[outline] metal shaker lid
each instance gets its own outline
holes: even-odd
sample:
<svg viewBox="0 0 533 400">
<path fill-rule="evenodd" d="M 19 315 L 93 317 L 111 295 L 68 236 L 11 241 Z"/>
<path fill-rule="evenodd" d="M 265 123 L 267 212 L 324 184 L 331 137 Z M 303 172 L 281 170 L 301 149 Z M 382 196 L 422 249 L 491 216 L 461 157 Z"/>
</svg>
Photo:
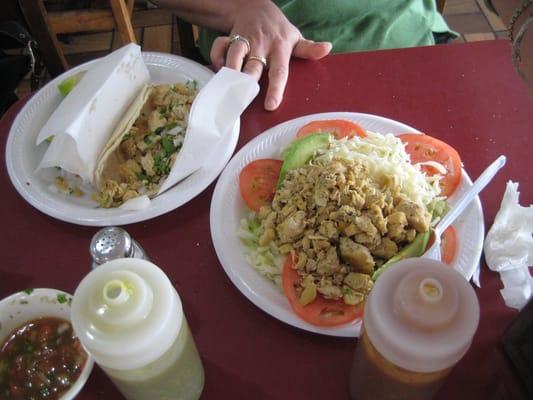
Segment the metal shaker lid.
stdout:
<svg viewBox="0 0 533 400">
<path fill-rule="evenodd" d="M 119 258 L 131 257 L 133 252 L 132 238 L 123 228 L 110 226 L 102 229 L 95 234 L 92 239 L 90 245 L 90 253 L 96 265 L 100 265 L 108 261 Z"/>
</svg>

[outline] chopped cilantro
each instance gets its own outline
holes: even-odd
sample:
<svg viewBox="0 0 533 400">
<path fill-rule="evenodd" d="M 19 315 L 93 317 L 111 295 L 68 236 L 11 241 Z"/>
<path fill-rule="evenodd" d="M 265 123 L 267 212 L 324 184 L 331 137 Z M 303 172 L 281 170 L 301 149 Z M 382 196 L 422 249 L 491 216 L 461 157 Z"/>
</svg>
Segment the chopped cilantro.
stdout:
<svg viewBox="0 0 533 400">
<path fill-rule="evenodd" d="M 56 297 L 57 297 L 57 299 L 60 304 L 64 304 L 64 303 L 68 302 L 68 299 L 66 295 L 64 294 L 58 293 Z"/>
<path fill-rule="evenodd" d="M 172 140 L 169 136 L 163 136 L 161 142 L 163 149 L 165 153 L 165 156 L 170 156 L 174 151 L 175 153 L 175 147 Z"/>
<path fill-rule="evenodd" d="M 24 305 L 28 304 L 28 301 L 27 300 L 21 300 L 18 302 L 22 305 Z"/>
<path fill-rule="evenodd" d="M 170 168 L 168 164 L 168 159 L 167 161 L 164 157 L 164 152 L 157 154 L 154 159 L 154 169 L 159 175 L 167 174 L 170 172 Z"/>
<path fill-rule="evenodd" d="M 159 126 L 156 130 L 155 128 L 154 134 L 157 135 L 161 134 L 165 128 L 162 125 L 160 128 Z"/>
<path fill-rule="evenodd" d="M 146 181 L 150 182 L 150 178 L 145 174 L 141 172 L 136 174 L 137 178 L 141 181 Z"/>
<path fill-rule="evenodd" d="M 144 143 L 149 144 L 147 145 L 152 144 L 152 141 L 151 134 L 146 135 L 143 139 Z"/>
<path fill-rule="evenodd" d="M 165 127 L 166 130 L 170 130 L 176 127 L 177 126 L 178 126 L 177 122 L 172 122 L 168 124 Z"/>
<path fill-rule="evenodd" d="M 23 292 L 29 295 L 35 290 L 32 288 L 26 288 L 28 289 L 24 289 Z"/>
<path fill-rule="evenodd" d="M 124 136 L 122 139 L 122 142 L 126 141 L 132 138 L 133 136 L 133 135 L 131 131 L 129 132 L 125 135 Z"/>
<path fill-rule="evenodd" d="M 186 83 L 186 87 L 190 90 L 197 90 L 198 84 L 199 83 L 195 80 L 188 80 Z"/>
</svg>

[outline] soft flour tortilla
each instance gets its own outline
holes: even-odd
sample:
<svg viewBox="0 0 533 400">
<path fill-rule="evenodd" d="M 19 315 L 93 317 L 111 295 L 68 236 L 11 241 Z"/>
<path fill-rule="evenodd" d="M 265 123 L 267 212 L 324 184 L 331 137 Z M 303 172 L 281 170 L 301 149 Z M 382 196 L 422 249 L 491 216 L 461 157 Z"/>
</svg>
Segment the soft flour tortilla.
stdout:
<svg viewBox="0 0 533 400">
<path fill-rule="evenodd" d="M 140 114 L 151 93 L 153 86 L 147 83 L 142 89 L 140 93 L 120 122 L 104 148 L 97 162 L 94 174 L 95 183 L 98 190 L 102 190 L 104 182 L 111 179 L 119 182 L 121 179 L 119 172 L 119 165 L 126 161 L 126 160 L 120 151 L 116 151 L 120 145 L 124 137 L 128 133 Z"/>
</svg>

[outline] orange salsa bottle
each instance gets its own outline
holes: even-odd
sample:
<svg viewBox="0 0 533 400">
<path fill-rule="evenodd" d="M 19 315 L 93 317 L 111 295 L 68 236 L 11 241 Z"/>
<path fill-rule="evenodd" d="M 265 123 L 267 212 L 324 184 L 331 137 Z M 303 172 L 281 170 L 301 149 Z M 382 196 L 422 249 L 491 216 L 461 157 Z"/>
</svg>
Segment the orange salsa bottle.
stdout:
<svg viewBox="0 0 533 400">
<path fill-rule="evenodd" d="M 349 381 L 350 395 L 353 400 L 372 399 L 399 399 L 420 400 L 433 398 L 455 364 L 462 358 L 469 348 L 479 322 L 479 304 L 474 291 L 462 275 L 441 262 L 421 258 L 402 260 L 384 272 L 376 282 L 365 306 L 362 331 L 355 353 Z"/>
</svg>

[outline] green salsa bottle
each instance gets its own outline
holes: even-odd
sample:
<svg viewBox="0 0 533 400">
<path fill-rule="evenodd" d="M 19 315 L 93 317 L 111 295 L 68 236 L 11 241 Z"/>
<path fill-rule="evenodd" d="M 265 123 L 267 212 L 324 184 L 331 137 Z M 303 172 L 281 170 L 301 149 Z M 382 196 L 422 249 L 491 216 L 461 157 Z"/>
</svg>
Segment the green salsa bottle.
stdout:
<svg viewBox="0 0 533 400">
<path fill-rule="evenodd" d="M 181 300 L 168 278 L 160 268 L 146 260 L 131 258 L 121 258 L 103 264 L 87 275 L 80 283 L 73 296 L 71 316 L 73 327 L 82 344 L 95 361 L 106 373 L 125 397 L 129 400 L 170 400 L 175 399 L 194 400 L 200 397 L 204 384 L 204 373 L 200 358 L 183 312 Z"/>
</svg>

